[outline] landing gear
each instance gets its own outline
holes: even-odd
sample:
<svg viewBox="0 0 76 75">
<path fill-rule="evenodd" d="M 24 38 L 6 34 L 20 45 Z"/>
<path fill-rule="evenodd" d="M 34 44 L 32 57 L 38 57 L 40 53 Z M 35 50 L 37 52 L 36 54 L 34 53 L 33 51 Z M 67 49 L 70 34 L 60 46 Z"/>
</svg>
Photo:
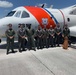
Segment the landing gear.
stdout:
<svg viewBox="0 0 76 75">
<path fill-rule="evenodd" d="M 1 40 L 0 38 L 0 42 L 1 44 Z"/>
</svg>

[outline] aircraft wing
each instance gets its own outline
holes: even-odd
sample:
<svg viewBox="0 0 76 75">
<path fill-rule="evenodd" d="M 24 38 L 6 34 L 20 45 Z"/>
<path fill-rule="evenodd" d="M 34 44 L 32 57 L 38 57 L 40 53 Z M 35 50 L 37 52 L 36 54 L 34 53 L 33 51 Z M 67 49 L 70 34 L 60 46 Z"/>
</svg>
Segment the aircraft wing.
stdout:
<svg viewBox="0 0 76 75">
<path fill-rule="evenodd" d="M 76 37 L 76 24 L 75 26 L 69 27 L 70 31 L 70 36 Z"/>
</svg>

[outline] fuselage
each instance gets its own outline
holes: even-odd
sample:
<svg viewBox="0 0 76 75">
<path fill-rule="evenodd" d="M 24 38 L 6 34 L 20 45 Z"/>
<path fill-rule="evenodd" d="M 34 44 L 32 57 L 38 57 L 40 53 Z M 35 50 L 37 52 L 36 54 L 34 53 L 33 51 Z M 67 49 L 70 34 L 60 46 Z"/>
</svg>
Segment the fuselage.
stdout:
<svg viewBox="0 0 76 75">
<path fill-rule="evenodd" d="M 25 25 L 29 23 L 32 25 L 32 28 L 37 29 L 38 25 L 40 25 L 43 29 L 45 25 L 48 29 L 49 28 L 51 24 L 53 27 L 53 28 L 59 23 L 62 29 L 64 27 L 62 26 L 66 24 L 70 27 L 69 28 L 73 26 L 76 26 L 76 20 L 75 22 L 76 16 L 76 15 L 68 15 L 70 14 L 66 11 L 62 9 L 58 9 L 46 8 L 37 7 L 31 6 L 24 6 L 16 8 L 9 13 L 8 14 L 7 16 L 1 19 L 0 20 L 0 37 L 5 36 L 5 32 L 8 27 L 7 26 L 10 22 L 13 26 L 13 28 L 16 32 L 18 28 L 18 24 L 20 23 L 24 23 Z M 73 31 L 73 33 L 71 31 L 71 34 L 72 36 L 76 36 L 75 34 L 76 34 L 76 33 L 74 33 L 76 31 Z"/>
</svg>

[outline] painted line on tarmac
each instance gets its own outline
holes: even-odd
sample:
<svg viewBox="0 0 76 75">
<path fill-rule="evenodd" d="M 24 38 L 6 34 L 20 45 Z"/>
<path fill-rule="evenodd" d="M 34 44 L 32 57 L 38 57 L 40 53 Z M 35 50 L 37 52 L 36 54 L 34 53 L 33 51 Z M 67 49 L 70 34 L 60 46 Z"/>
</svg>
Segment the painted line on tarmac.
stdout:
<svg viewBox="0 0 76 75">
<path fill-rule="evenodd" d="M 45 69 L 46 68 L 54 75 L 56 75 L 52 72 L 54 71 L 51 71 L 41 60 L 40 61 L 38 57 L 35 56 L 37 55 L 34 55 L 30 50 L 30 53 L 41 63 L 44 67 L 45 65 Z"/>
</svg>

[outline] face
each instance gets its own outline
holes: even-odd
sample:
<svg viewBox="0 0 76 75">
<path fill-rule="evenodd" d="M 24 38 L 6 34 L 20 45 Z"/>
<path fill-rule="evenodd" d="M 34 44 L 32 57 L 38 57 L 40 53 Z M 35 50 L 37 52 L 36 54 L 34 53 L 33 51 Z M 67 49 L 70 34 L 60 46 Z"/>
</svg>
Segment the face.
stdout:
<svg viewBox="0 0 76 75">
<path fill-rule="evenodd" d="M 52 29 L 52 25 L 50 25 L 50 29 Z"/>
<path fill-rule="evenodd" d="M 13 27 L 11 26 L 8 28 L 11 29 Z"/>
<path fill-rule="evenodd" d="M 69 26 L 65 25 L 65 29 L 66 28 Z"/>
<path fill-rule="evenodd" d="M 12 25 L 9 25 L 9 29 L 12 29 Z"/>
<path fill-rule="evenodd" d="M 23 28 L 23 25 L 21 25 L 20 28 Z"/>
<path fill-rule="evenodd" d="M 39 31 L 41 28 L 39 25 L 38 27 Z"/>
</svg>

